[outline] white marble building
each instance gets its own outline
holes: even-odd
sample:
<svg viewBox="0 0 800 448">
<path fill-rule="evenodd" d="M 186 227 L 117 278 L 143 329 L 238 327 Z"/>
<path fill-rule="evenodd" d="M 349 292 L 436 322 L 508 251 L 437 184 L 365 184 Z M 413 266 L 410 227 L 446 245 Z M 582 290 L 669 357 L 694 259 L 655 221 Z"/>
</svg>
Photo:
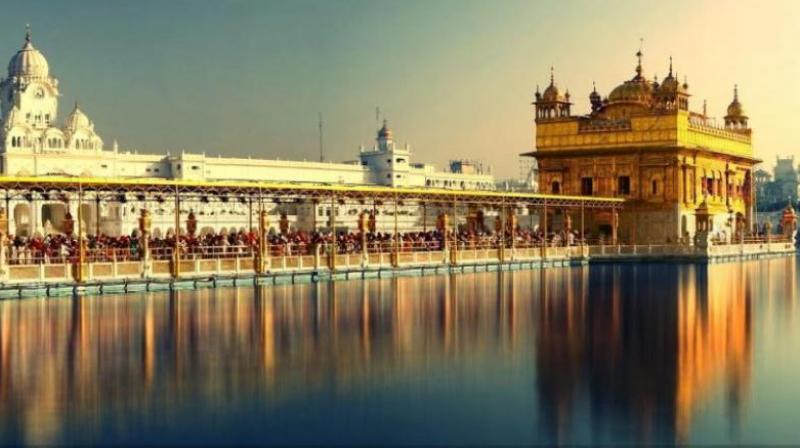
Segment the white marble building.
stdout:
<svg viewBox="0 0 800 448">
<path fill-rule="evenodd" d="M 7 78 L 0 80 L 0 109 L 2 125 L 0 132 L 0 173 L 7 176 L 60 176 L 187 179 L 202 181 L 276 181 L 464 189 L 495 189 L 495 181 L 491 174 L 464 163 L 453 163 L 451 171 L 438 171 L 430 164 L 412 163 L 410 146 L 397 146 L 386 123 L 378 132 L 375 147 L 367 149 L 362 147 L 356 161 L 336 163 L 235 158 L 183 152 L 175 155 L 149 154 L 120 150 L 115 141 L 110 150 L 95 131 L 93 123 L 77 103 L 60 126 L 58 119 L 59 82 L 51 75 L 47 58 L 33 45 L 29 29 L 22 47 L 9 61 Z M 12 200 L 9 204 L 12 234 L 30 234 L 34 232 L 59 232 L 67 206 L 76 216 L 76 204 L 56 199 L 50 200 Z M 128 233 L 136 227 L 137 205 L 132 201 L 122 204 L 84 205 L 84 220 L 90 234 L 98 231 L 110 234 Z M 203 230 L 248 227 L 249 213 L 246 204 L 213 202 L 192 205 Z M 287 205 L 273 213 L 287 212 L 294 226 L 305 228 L 328 226 L 329 205 Z M 154 229 L 166 232 L 173 221 L 174 211 L 167 201 L 154 209 Z M 345 205 L 335 210 L 338 228 L 354 228 L 358 209 Z M 398 219 L 404 230 L 421 226 L 419 213 L 414 206 L 407 206 Z M 395 221 L 379 214 L 378 224 Z"/>
</svg>

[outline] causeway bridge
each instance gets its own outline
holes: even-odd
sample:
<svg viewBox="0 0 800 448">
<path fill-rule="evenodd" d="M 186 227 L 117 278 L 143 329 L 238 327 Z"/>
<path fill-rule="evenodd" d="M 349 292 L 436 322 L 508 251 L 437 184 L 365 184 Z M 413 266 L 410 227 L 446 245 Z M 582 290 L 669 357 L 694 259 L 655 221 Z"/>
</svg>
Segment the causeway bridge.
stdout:
<svg viewBox="0 0 800 448">
<path fill-rule="evenodd" d="M 0 215 L 0 297 L 15 297 L 115 292 L 253 284 L 270 284 L 437 273 L 560 267 L 586 263 L 677 260 L 707 262 L 794 255 L 794 238 L 768 235 L 761 238 L 744 238 L 705 245 L 681 244 L 642 245 L 617 241 L 616 224 L 625 200 L 616 198 L 491 191 L 473 191 L 258 182 L 199 182 L 179 180 L 38 177 L 34 178 L 0 177 L 0 196 L 5 198 L 6 208 Z M 60 252 L 20 246 L 18 237 L 10 232 L 10 205 L 23 201 L 34 205 L 61 201 L 69 206 L 62 228 Z M 330 214 L 328 234 L 288 240 L 282 236 L 291 232 L 285 215 L 277 212 L 276 205 L 297 203 L 330 204 L 332 212 L 338 205 L 353 204 L 362 209 L 354 229 L 337 229 L 335 212 Z M 229 235 L 215 239 L 197 235 L 199 220 L 192 211 L 192 203 L 235 202 L 247 209 L 249 229 L 233 238 Z M 93 229 L 86 224 L 86 204 L 121 203 L 138 211 L 138 234 L 99 248 L 106 239 L 98 225 Z M 174 233 L 163 238 L 153 238 L 151 211 L 167 202 L 173 204 Z M 427 229 L 427 215 L 421 221 L 423 228 L 400 232 L 398 208 L 413 204 L 423 214 L 434 214 L 435 226 Z M 611 233 L 592 240 L 587 233 L 587 225 L 606 218 Z M 373 212 L 378 206 L 393 211 L 393 223 L 378 230 Z M 486 216 L 494 216 L 494 230 L 484 231 Z M 68 211 L 75 209 L 77 220 Z"/>
</svg>

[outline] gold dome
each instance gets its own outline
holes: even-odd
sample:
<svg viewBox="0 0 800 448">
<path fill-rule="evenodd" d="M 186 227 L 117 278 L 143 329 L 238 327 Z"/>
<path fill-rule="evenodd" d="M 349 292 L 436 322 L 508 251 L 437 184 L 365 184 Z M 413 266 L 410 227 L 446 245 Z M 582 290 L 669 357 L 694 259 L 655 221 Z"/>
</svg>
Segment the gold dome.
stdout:
<svg viewBox="0 0 800 448">
<path fill-rule="evenodd" d="M 670 58 L 669 71 L 667 77 L 664 78 L 660 86 L 660 91 L 664 93 L 673 93 L 678 91 L 681 87 L 681 86 L 678 80 L 677 73 L 673 76 L 672 56 Z"/>
<path fill-rule="evenodd" d="M 549 102 L 560 101 L 562 98 L 558 89 L 552 82 L 544 91 L 542 97 L 543 101 Z"/>
<path fill-rule="evenodd" d="M 566 100 L 561 94 L 558 88 L 554 82 L 554 78 L 553 67 L 551 67 L 550 79 L 550 83 L 548 87 L 544 91 L 541 98 L 543 102 L 562 102 Z"/>
<path fill-rule="evenodd" d="M 632 79 L 627 81 L 613 89 L 607 98 L 610 104 L 622 102 L 627 103 L 639 103 L 647 105 L 651 103 L 655 84 L 647 81 L 643 75 L 642 60 L 643 53 L 640 49 L 636 54 L 638 61 L 636 68 L 636 74 Z"/>
<path fill-rule="evenodd" d="M 742 105 L 738 99 L 738 86 L 734 85 L 734 99 L 730 104 L 727 109 L 727 117 L 745 117 L 745 113 Z"/>
<path fill-rule="evenodd" d="M 632 102 L 648 104 L 652 101 L 653 85 L 649 82 L 643 79 L 634 79 L 625 82 L 613 89 L 608 98 L 609 103 L 622 102 Z"/>
</svg>

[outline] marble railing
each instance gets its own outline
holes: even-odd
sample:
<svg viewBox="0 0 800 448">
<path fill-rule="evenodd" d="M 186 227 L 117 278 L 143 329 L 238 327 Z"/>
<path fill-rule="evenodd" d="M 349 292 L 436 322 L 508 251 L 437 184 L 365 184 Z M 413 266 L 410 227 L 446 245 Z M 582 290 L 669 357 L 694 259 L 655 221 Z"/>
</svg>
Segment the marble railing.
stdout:
<svg viewBox="0 0 800 448">
<path fill-rule="evenodd" d="M 124 281 L 194 279 L 218 277 L 253 277 L 259 275 L 368 270 L 373 269 L 394 269 L 535 262 L 542 266 L 559 266 L 572 262 L 630 260 L 709 259 L 750 258 L 763 255 L 787 255 L 795 253 L 794 243 L 784 240 L 733 244 L 712 245 L 705 247 L 681 244 L 613 245 L 583 245 L 552 247 L 504 248 L 478 248 L 447 250 L 355 253 L 331 255 L 323 252 L 310 255 L 285 255 L 268 257 L 264 264 L 265 273 L 259 272 L 259 261 L 253 254 L 224 258 L 182 258 L 177 269 L 169 259 L 129 261 L 105 261 L 87 262 L 80 265 L 73 263 L 7 264 L 0 258 L 0 285 L 73 284 L 77 277 L 88 283 L 110 283 Z"/>
</svg>

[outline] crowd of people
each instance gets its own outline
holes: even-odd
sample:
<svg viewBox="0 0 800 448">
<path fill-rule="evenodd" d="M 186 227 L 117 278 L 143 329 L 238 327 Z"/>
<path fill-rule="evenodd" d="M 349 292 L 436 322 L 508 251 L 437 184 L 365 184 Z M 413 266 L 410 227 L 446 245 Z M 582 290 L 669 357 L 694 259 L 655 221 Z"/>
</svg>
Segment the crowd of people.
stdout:
<svg viewBox="0 0 800 448">
<path fill-rule="evenodd" d="M 443 233 L 437 230 L 397 233 L 397 240 L 393 232 L 368 232 L 364 239 L 360 232 L 337 232 L 336 237 L 329 231 L 301 231 L 283 233 L 271 232 L 267 238 L 269 255 L 276 256 L 327 254 L 334 245 L 338 254 L 389 252 L 435 251 L 444 249 L 445 241 Z M 60 263 L 74 262 L 78 256 L 79 242 L 75 235 L 49 234 L 45 236 L 10 236 L 7 242 L 8 246 L 6 253 L 9 263 L 16 264 Z M 205 233 L 197 236 L 181 234 L 178 245 L 182 258 L 227 258 L 253 256 L 258 252 L 259 242 L 258 232 L 241 230 L 236 232 Z M 506 247 L 538 247 L 545 243 L 545 238 L 541 231 L 520 230 L 512 235 L 508 232 L 460 231 L 453 236 L 452 232 L 447 233 L 449 245 L 457 244 L 458 249 L 485 249 L 496 248 L 504 243 Z M 138 232 L 123 236 L 91 235 L 86 238 L 84 255 L 86 262 L 105 261 L 129 261 L 141 259 L 143 251 L 143 240 Z M 175 234 L 169 233 L 163 237 L 150 237 L 148 243 L 151 256 L 154 260 L 171 259 L 175 248 Z M 574 245 L 579 243 L 578 233 L 562 231 L 548 234 L 547 245 L 555 246 Z"/>
</svg>

